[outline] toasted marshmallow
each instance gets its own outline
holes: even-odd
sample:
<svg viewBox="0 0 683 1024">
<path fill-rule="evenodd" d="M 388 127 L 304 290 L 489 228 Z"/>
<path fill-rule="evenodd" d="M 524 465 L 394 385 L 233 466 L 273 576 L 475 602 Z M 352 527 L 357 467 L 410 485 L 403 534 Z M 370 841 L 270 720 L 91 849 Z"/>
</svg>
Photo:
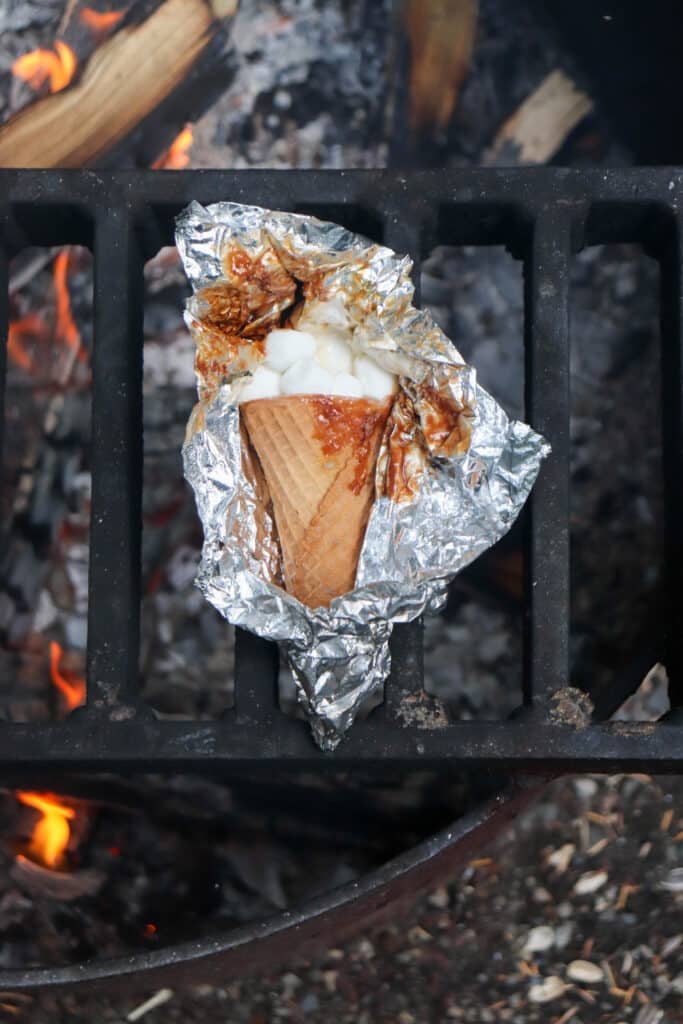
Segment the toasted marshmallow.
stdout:
<svg viewBox="0 0 683 1024">
<path fill-rule="evenodd" d="M 265 398 L 277 397 L 280 393 L 280 374 L 264 365 L 259 365 L 254 372 L 250 379 L 239 394 L 239 402 L 245 402 Z"/>
<path fill-rule="evenodd" d="M 381 400 L 396 392 L 397 377 L 386 371 L 368 355 L 354 355 L 352 328 L 341 298 L 330 300 L 312 300 L 304 305 L 295 328 L 274 329 L 265 338 L 264 359 L 239 393 L 239 401 L 244 402 L 281 395 L 322 394 Z"/>
<path fill-rule="evenodd" d="M 389 396 L 397 390 L 397 380 L 395 376 L 381 368 L 372 358 L 366 355 L 359 355 L 354 358 L 353 365 L 354 375 L 361 381 L 364 397 L 376 399 L 382 399 Z"/>
<path fill-rule="evenodd" d="M 350 374 L 352 369 L 353 354 L 351 349 L 345 341 L 330 334 L 322 336 L 318 340 L 315 352 L 315 359 L 323 368 L 336 375 L 341 373 Z"/>
<path fill-rule="evenodd" d="M 306 394 L 331 394 L 334 381 L 333 375 L 309 359 L 300 359 L 283 374 L 281 380 L 281 390 L 283 395 Z"/>
<path fill-rule="evenodd" d="M 358 398 L 364 397 L 363 387 L 359 379 L 351 374 L 343 372 L 336 375 L 333 379 L 333 383 L 332 388 L 329 393 L 334 395 Z"/>
<path fill-rule="evenodd" d="M 271 331 L 265 339 L 265 361 L 269 367 L 281 373 L 287 371 L 293 364 L 302 359 L 312 359 L 316 349 L 316 338 L 311 334 L 305 331 L 282 328 Z"/>
<path fill-rule="evenodd" d="M 352 326 L 341 297 L 337 296 L 329 300 L 312 299 L 308 300 L 301 311 L 297 326 L 316 335 L 323 333 L 333 333 L 339 336 L 350 336 L 352 332 Z"/>
</svg>

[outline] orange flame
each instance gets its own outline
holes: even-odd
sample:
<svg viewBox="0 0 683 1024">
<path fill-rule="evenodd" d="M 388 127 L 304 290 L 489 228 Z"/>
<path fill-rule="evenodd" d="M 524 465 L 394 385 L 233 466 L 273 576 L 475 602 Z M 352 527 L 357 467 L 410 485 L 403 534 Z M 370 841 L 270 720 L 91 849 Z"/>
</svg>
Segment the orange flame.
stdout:
<svg viewBox="0 0 683 1024">
<path fill-rule="evenodd" d="M 190 160 L 189 151 L 193 142 L 193 132 L 192 127 L 188 122 L 175 139 L 169 148 L 158 158 L 151 165 L 153 169 L 181 169 L 187 166 Z"/>
<path fill-rule="evenodd" d="M 13 361 L 25 370 L 31 372 L 34 367 L 34 359 L 26 346 L 27 342 L 31 339 L 36 340 L 42 340 L 46 337 L 47 329 L 45 322 L 38 314 L 29 314 L 9 324 L 8 339 L 8 352 Z"/>
<path fill-rule="evenodd" d="M 71 680 L 65 677 L 61 670 L 60 665 L 63 652 L 61 646 L 54 640 L 50 644 L 50 674 L 52 682 L 62 695 L 70 711 L 83 704 L 86 696 L 86 685 L 84 680 L 78 677 Z"/>
<path fill-rule="evenodd" d="M 96 35 L 100 36 L 109 32 L 118 24 L 125 14 L 125 10 L 112 11 L 106 12 L 99 12 L 89 7 L 85 7 L 80 10 L 79 17 L 80 21 Z"/>
<path fill-rule="evenodd" d="M 87 353 L 81 344 L 80 332 L 73 318 L 69 290 L 67 280 L 70 256 L 69 248 L 65 248 L 56 255 L 53 267 L 53 281 L 55 293 L 55 320 L 53 334 L 55 340 L 74 350 L 80 362 L 87 362 Z M 27 372 L 34 372 L 41 362 L 32 351 L 29 342 L 42 342 L 47 340 L 50 333 L 46 322 L 38 313 L 32 313 L 10 322 L 8 334 L 8 347 L 9 355 L 15 363 Z"/>
<path fill-rule="evenodd" d="M 50 92 L 55 93 L 61 91 L 71 82 L 76 68 L 77 60 L 75 53 L 67 44 L 60 40 L 55 40 L 55 52 L 39 48 L 20 57 L 13 63 L 12 68 L 14 75 L 25 81 L 35 90 L 40 89 L 49 78 Z"/>
<path fill-rule="evenodd" d="M 86 357 L 85 351 L 81 348 L 80 333 L 73 319 L 71 308 L 70 296 L 67 281 L 67 275 L 69 260 L 69 249 L 64 249 L 58 253 L 55 259 L 53 271 L 53 278 L 56 296 L 56 335 L 58 339 L 64 341 L 69 347 L 77 350 L 79 359 L 83 361 Z"/>
<path fill-rule="evenodd" d="M 71 311 L 70 296 L 67 283 L 67 275 L 69 259 L 69 250 L 63 249 L 55 258 L 53 269 L 53 279 L 56 297 L 56 332 L 58 337 L 65 341 L 68 346 L 74 348 L 80 345 L 80 337 L 78 329 L 74 322 Z"/>
<path fill-rule="evenodd" d="M 22 803 L 39 811 L 41 815 L 34 828 L 28 848 L 31 858 L 49 868 L 56 869 L 62 865 L 71 834 L 69 821 L 75 818 L 75 808 L 60 803 L 57 797 L 46 794 L 19 791 L 16 798 Z"/>
</svg>

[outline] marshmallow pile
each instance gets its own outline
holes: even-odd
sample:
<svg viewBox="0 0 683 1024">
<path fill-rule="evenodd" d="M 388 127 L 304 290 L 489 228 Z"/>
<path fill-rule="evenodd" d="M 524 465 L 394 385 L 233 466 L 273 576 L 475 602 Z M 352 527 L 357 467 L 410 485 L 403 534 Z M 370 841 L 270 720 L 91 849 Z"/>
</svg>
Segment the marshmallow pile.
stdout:
<svg viewBox="0 0 683 1024">
<path fill-rule="evenodd" d="M 368 355 L 355 352 L 352 341 L 352 330 L 340 300 L 307 302 L 294 328 L 279 328 L 270 332 L 265 339 L 265 358 L 254 371 L 239 394 L 239 402 L 290 395 L 307 394 L 325 394 L 358 398 L 383 399 L 394 393 L 397 387 L 397 377 L 386 371 Z"/>
</svg>

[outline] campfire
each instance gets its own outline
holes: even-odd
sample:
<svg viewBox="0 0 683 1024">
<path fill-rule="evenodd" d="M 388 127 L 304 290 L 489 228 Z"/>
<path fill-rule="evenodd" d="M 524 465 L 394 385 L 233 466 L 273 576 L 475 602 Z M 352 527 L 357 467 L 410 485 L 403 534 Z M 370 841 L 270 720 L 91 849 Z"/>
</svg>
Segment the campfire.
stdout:
<svg viewBox="0 0 683 1024">
<path fill-rule="evenodd" d="M 48 332 L 44 319 L 38 314 L 28 314 L 10 322 L 8 332 L 8 353 L 13 362 L 27 372 L 31 372 L 37 363 L 30 351 L 30 346 L 46 340 Z"/>
<path fill-rule="evenodd" d="M 81 347 L 80 340 L 80 333 L 73 319 L 67 281 L 70 254 L 68 249 L 64 249 L 56 256 L 54 264 L 54 284 L 56 299 L 56 313 L 55 336 L 56 340 L 63 343 L 69 348 L 75 351 L 81 361 L 87 361 L 87 355 Z"/>
<path fill-rule="evenodd" d="M 39 816 L 33 828 L 26 855 L 37 863 L 54 871 L 65 867 L 66 853 L 71 835 L 70 821 L 75 818 L 75 811 L 73 807 L 61 802 L 58 798 L 51 795 L 19 791 L 16 796 L 20 803 L 37 811 Z M 18 854 L 18 858 L 22 858 L 24 854 Z"/>
<path fill-rule="evenodd" d="M 72 79 L 76 68 L 77 60 L 73 50 L 61 40 L 56 40 L 54 51 L 38 49 L 24 55 L 16 60 L 12 66 L 12 72 L 20 79 L 26 82 L 36 91 L 40 90 L 47 81 L 50 93 L 56 93 L 67 87 Z"/>
<path fill-rule="evenodd" d="M 1 896 L 20 909 L 0 929 L 20 933 L 8 966 L 120 956 L 266 917 L 342 880 L 354 879 L 471 807 L 482 796 L 481 777 L 445 788 L 422 767 L 403 789 L 336 776 L 251 777 L 240 765 L 229 785 L 191 779 L 176 754 L 191 752 L 197 768 L 218 752 L 229 763 L 224 742 L 234 692 L 245 765 L 250 730 L 263 726 L 264 750 L 280 750 L 279 705 L 294 706 L 294 688 L 271 649 L 227 627 L 193 586 L 203 536 L 183 476 L 180 451 L 195 392 L 192 344 L 181 316 L 187 290 L 168 226 L 194 190 L 160 174 L 159 195 L 137 193 L 135 170 L 195 170 L 206 167 L 320 169 L 433 166 L 464 173 L 479 165 L 545 164 L 556 158 L 575 165 L 621 159 L 621 144 L 573 62 L 528 14 L 511 30 L 510 57 L 501 54 L 498 22 L 482 4 L 461 3 L 456 27 L 427 23 L 423 4 L 405 3 L 403 19 L 387 19 L 358 4 L 352 25 L 341 2 L 323 14 L 312 4 L 305 28 L 270 6 L 217 0 L 156 0 L 150 4 L 65 3 L 58 19 L 15 28 L 0 110 L 0 167 L 93 169 L 83 204 L 77 194 L 66 213 L 24 204 L 18 215 L 16 238 L 47 238 L 51 247 L 24 249 L 11 260 L 3 503 L 6 539 L 0 612 L 3 715 L 28 730 L 54 729 L 67 779 L 60 788 L 47 771 L 2 793 Z M 659 453 L 656 270 L 635 246 L 618 245 L 583 253 L 574 264 L 572 422 L 572 555 L 578 593 L 572 607 L 572 681 L 586 687 L 607 717 L 660 657 L 655 609 L 662 595 L 662 488 L 653 458 L 632 459 L 633 451 Z M 138 664 L 127 664 L 125 686 L 112 698 L 97 671 L 117 661 L 117 650 L 92 663 L 90 596 L 94 455 L 109 443 L 101 421 L 92 434 L 95 305 L 112 297 L 83 245 L 101 245 L 101 223 L 118 228 L 118 209 L 98 207 L 96 176 L 129 169 L 119 190 L 140 214 L 124 245 L 144 248 L 144 337 L 142 453 L 121 456 L 120 465 L 142 459 L 141 618 Z M 224 178 L 233 194 L 330 217 L 419 259 L 422 300 L 512 414 L 524 413 L 524 297 L 520 257 L 529 238 L 520 230 L 512 256 L 499 244 L 509 225 L 500 195 L 485 208 L 490 219 L 475 248 L 459 244 L 482 212 L 463 212 L 445 199 L 421 236 L 406 206 L 387 212 L 370 176 L 360 192 L 332 174 L 291 192 L 281 179 Z M 396 677 L 388 689 L 387 716 L 396 730 L 397 706 L 428 735 L 410 742 L 412 759 L 449 720 L 496 726 L 523 702 L 523 623 L 528 620 L 522 528 L 455 580 L 444 615 L 427 621 L 424 679 L 429 698 L 407 678 L 422 662 L 420 630 L 397 632 Z M 137 742 L 115 748 L 131 779 L 96 773 L 67 747 L 74 737 L 115 745 L 130 725 Z M 161 725 L 176 737 L 174 778 L 155 778 Z M 115 338 L 136 318 L 130 289 L 122 288 L 121 317 L 105 325 Z M 133 412 L 139 376 L 110 387 L 111 404 L 125 392 Z M 121 273 L 127 254 L 117 238 L 105 252 Z M 108 566 L 136 557 L 133 542 L 124 559 L 111 543 Z M 658 702 L 665 684 L 657 671 L 647 678 Z M 570 702 L 570 712 L 587 722 L 586 707 Z M 64 934 L 54 924 L 70 903 Z M 626 627 L 643 613 L 647 619 L 638 631 Z M 606 556 L 596 564 L 595 537 Z M 42 914 L 50 928 L 31 927 Z"/>
<path fill-rule="evenodd" d="M 69 679 L 60 667 L 63 651 L 58 641 L 50 641 L 50 677 L 54 685 L 59 691 L 67 709 L 72 710 L 84 703 L 86 692 L 85 680 L 73 673 L 69 673 Z"/>
<path fill-rule="evenodd" d="M 153 162 L 152 168 L 159 170 L 177 170 L 188 166 L 190 162 L 190 151 L 193 141 L 193 132 L 191 124 L 186 124 L 167 150 Z"/>
<path fill-rule="evenodd" d="M 8 341 L 10 358 L 23 370 L 33 374 L 44 373 L 46 364 L 58 359 L 64 364 L 59 374 L 64 384 L 71 371 L 71 365 L 75 359 L 87 364 L 87 352 L 82 348 L 80 333 L 73 316 L 69 288 L 69 266 L 74 257 L 69 246 L 56 252 L 52 264 L 52 293 L 49 304 L 51 308 L 49 316 L 34 311 L 10 319 Z M 15 306 L 22 306 L 25 301 L 19 288 L 13 294 Z"/>
<path fill-rule="evenodd" d="M 106 11 L 97 11 L 89 7 L 82 7 L 78 13 L 79 21 L 84 25 L 97 37 L 102 37 L 110 33 L 119 23 L 126 14 L 126 9 Z"/>
</svg>

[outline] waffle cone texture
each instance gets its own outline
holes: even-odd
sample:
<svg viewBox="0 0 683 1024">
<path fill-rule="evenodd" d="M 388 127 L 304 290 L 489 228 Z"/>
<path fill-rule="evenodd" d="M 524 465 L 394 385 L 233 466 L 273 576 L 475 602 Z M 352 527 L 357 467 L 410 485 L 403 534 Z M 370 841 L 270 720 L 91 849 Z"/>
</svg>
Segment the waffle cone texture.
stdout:
<svg viewBox="0 0 683 1024">
<path fill-rule="evenodd" d="M 255 400 L 241 405 L 240 412 L 252 446 L 258 456 L 269 491 L 282 554 L 284 583 L 288 592 L 310 607 L 327 607 L 333 599 L 353 589 L 358 561 L 375 492 L 374 480 L 377 458 L 391 403 L 333 396 L 300 395 Z"/>
</svg>

